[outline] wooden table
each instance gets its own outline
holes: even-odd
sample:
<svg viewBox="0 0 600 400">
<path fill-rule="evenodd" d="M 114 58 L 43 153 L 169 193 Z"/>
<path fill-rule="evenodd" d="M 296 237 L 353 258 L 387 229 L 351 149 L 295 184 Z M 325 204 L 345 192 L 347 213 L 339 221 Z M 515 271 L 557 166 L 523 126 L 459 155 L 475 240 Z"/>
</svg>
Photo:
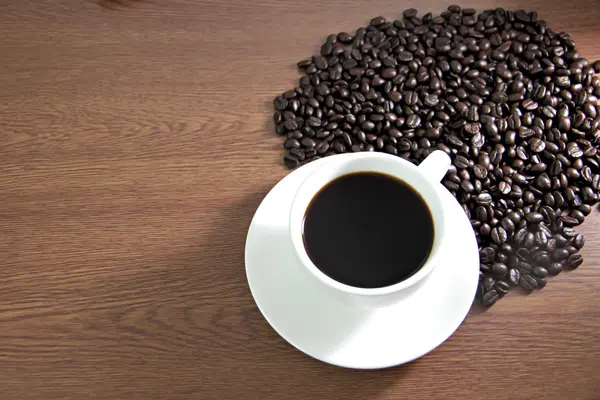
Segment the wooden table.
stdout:
<svg viewBox="0 0 600 400">
<path fill-rule="evenodd" d="M 0 399 L 480 399 L 600 399 L 600 218 L 596 210 L 581 230 L 586 234 L 585 263 L 579 270 L 553 278 L 545 290 L 526 296 L 513 293 L 487 312 L 473 311 L 454 335 L 435 351 L 408 365 L 381 371 L 349 371 L 320 363 L 292 348 L 271 329 L 253 303 L 245 278 L 243 252 L 247 227 L 263 195 L 288 172 L 281 164 L 281 139 L 274 134 L 271 120 L 273 96 L 293 87 L 298 78 L 295 62 L 313 53 L 327 34 L 354 29 L 378 14 L 394 18 L 410 4 L 397 1 L 331 1 L 151 0 L 110 8 L 85 0 L 1 0 L 0 5 L 0 307 Z M 592 60 L 600 58 L 600 8 L 597 0 L 506 1 L 504 8 L 530 7 L 554 29 L 570 31 L 583 55 Z M 420 10 L 441 12 L 448 2 L 422 0 Z M 497 5 L 493 0 L 463 1 L 479 9 Z"/>
</svg>

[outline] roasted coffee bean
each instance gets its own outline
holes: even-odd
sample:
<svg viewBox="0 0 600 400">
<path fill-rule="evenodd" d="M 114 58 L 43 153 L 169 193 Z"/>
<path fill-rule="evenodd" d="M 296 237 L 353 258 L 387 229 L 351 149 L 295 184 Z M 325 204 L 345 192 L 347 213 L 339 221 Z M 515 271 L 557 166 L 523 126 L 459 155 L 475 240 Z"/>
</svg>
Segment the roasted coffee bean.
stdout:
<svg viewBox="0 0 600 400">
<path fill-rule="evenodd" d="M 546 266 L 551 262 L 551 258 L 549 253 L 546 251 L 541 250 L 541 251 L 536 252 L 534 258 L 533 256 L 533 260 L 537 263 L 541 265 Z"/>
<path fill-rule="evenodd" d="M 495 290 L 491 290 L 486 293 L 483 296 L 481 300 L 482 305 L 488 307 L 496 303 L 499 298 L 499 293 Z"/>
<path fill-rule="evenodd" d="M 529 147 L 532 152 L 536 153 L 540 153 L 545 150 L 546 146 L 545 142 L 542 140 L 537 138 L 533 138 L 529 143 Z"/>
<path fill-rule="evenodd" d="M 299 162 L 298 158 L 292 155 L 285 155 L 283 158 L 285 165 L 289 168 L 294 168 L 299 165 Z"/>
<path fill-rule="evenodd" d="M 522 288 L 529 291 L 533 291 L 533 290 L 537 289 L 538 285 L 536 279 L 532 276 L 528 274 L 523 274 L 525 275 L 521 275 L 519 283 Z"/>
<path fill-rule="evenodd" d="M 516 252 L 517 259 L 524 261 L 528 260 L 530 256 L 530 253 L 528 249 L 524 248 L 518 248 Z"/>
<path fill-rule="evenodd" d="M 484 293 L 484 291 L 483 284 L 480 282 L 477 287 L 476 294 L 477 295 L 475 295 L 477 299 L 481 299 Z M 483 272 L 480 272 L 480 277 L 482 276 Z"/>
<path fill-rule="evenodd" d="M 565 238 L 572 238 L 576 237 L 578 233 L 572 228 L 568 227 L 565 227 L 562 231 L 562 236 Z"/>
<path fill-rule="evenodd" d="M 514 232 L 515 228 L 515 224 L 514 223 L 510 218 L 506 217 L 500 221 L 500 224 L 503 229 L 504 228 L 507 233 L 511 233 Z"/>
<path fill-rule="evenodd" d="M 312 149 L 315 147 L 316 143 L 313 139 L 308 137 L 304 137 L 301 141 L 302 146 L 307 149 Z"/>
<path fill-rule="evenodd" d="M 488 171 L 486 167 L 477 164 L 473 166 L 473 170 L 474 174 L 477 179 L 484 179 L 487 177 Z"/>
<path fill-rule="evenodd" d="M 351 43 L 354 38 L 355 37 L 351 34 L 346 32 L 342 32 L 337 35 L 338 42 L 339 41 L 343 43 Z"/>
<path fill-rule="evenodd" d="M 548 272 L 552 275 L 556 275 L 560 273 L 561 272 L 563 268 L 563 264 L 560 262 L 551 262 L 547 267 Z"/>
<path fill-rule="evenodd" d="M 537 224 L 541 222 L 543 222 L 544 218 L 543 215 L 537 212 L 531 212 L 525 215 L 525 219 L 528 223 L 533 224 Z"/>
<path fill-rule="evenodd" d="M 508 256 L 504 253 L 497 253 L 496 258 L 497 261 L 502 263 L 506 263 L 508 260 Z"/>
<path fill-rule="evenodd" d="M 295 156 L 300 161 L 304 161 L 306 158 L 306 153 L 304 150 L 297 148 L 293 148 L 289 150 L 289 154 Z"/>
<path fill-rule="evenodd" d="M 485 276 L 482 282 L 485 291 L 489 291 L 490 290 L 494 287 L 495 283 L 495 278 L 494 280 L 491 276 L 487 276 L 486 278 Z"/>
<path fill-rule="evenodd" d="M 532 271 L 533 275 L 540 277 L 544 277 L 548 276 L 548 272 L 544 267 L 538 266 L 534 268 L 533 269 Z"/>
<path fill-rule="evenodd" d="M 495 289 L 499 294 L 503 295 L 507 294 L 510 289 L 510 285 L 508 282 L 501 280 L 499 281 L 497 281 L 495 285 Z"/>
<path fill-rule="evenodd" d="M 567 244 L 565 247 L 565 249 L 570 253 L 568 254 L 573 254 L 577 252 L 579 250 L 572 245 Z"/>
<path fill-rule="evenodd" d="M 517 262 L 517 267 L 523 275 L 524 272 L 525 273 L 531 273 L 533 267 L 528 263 L 523 261 L 519 262 Z"/>
<path fill-rule="evenodd" d="M 511 268 L 508 275 L 509 279 L 508 279 L 510 284 L 514 286 L 518 285 L 520 280 L 521 275 L 518 269 L 515 268 Z"/>
<path fill-rule="evenodd" d="M 289 139 L 287 139 L 284 143 L 284 147 L 287 149 L 297 148 L 301 147 L 301 143 L 297 139 L 291 138 Z"/>
<path fill-rule="evenodd" d="M 413 129 L 417 127 L 421 124 L 421 120 L 419 116 L 416 114 L 410 114 L 406 120 L 406 126 L 409 128 Z"/>
<path fill-rule="evenodd" d="M 586 216 L 590 214 L 592 210 L 592 207 L 588 204 L 583 204 L 577 209 L 585 216 Z"/>
<path fill-rule="evenodd" d="M 548 240 L 548 236 L 546 232 L 542 231 L 538 231 L 534 234 L 535 236 L 535 244 L 539 246 L 542 246 L 547 244 Z"/>
<path fill-rule="evenodd" d="M 507 266 L 504 264 L 499 262 L 495 262 L 492 266 L 492 271 L 494 275 L 500 278 L 505 276 L 507 274 L 508 270 Z"/>
<path fill-rule="evenodd" d="M 540 289 L 544 288 L 547 284 L 547 278 L 545 277 L 534 276 L 534 280 L 535 279 L 537 284 L 537 288 Z"/>
<path fill-rule="evenodd" d="M 560 261 L 565 259 L 569 257 L 569 251 L 564 248 L 559 248 L 555 250 L 554 251 L 552 254 L 553 259 Z"/>
<path fill-rule="evenodd" d="M 486 248 L 482 248 L 479 252 L 480 257 L 480 261 L 483 263 L 489 263 L 493 262 L 496 255 L 496 254 L 495 250 L 491 247 L 484 247 Z"/>
<path fill-rule="evenodd" d="M 288 102 L 286 98 L 282 96 L 278 96 L 274 101 L 274 105 L 275 109 L 281 111 L 285 110 L 288 104 Z"/>
<path fill-rule="evenodd" d="M 491 204 L 492 200 L 492 198 L 490 194 L 488 193 L 480 193 L 476 198 L 476 203 L 480 205 L 486 205 Z"/>
<path fill-rule="evenodd" d="M 514 238 L 513 238 L 516 243 L 520 244 L 525 238 L 525 237 L 528 233 L 527 227 L 522 227 L 524 228 L 521 228 L 515 233 Z"/>
<path fill-rule="evenodd" d="M 492 229 L 491 233 L 491 237 L 494 243 L 499 244 L 505 243 L 508 239 L 508 237 L 507 233 L 505 229 L 501 227 L 496 227 Z"/>
<path fill-rule="evenodd" d="M 579 249 L 583 248 L 584 244 L 584 236 L 580 233 L 579 233 L 571 239 L 571 242 L 575 248 L 579 250 Z"/>
<path fill-rule="evenodd" d="M 577 253 L 570 255 L 567 260 L 566 263 L 568 267 L 573 269 L 578 267 L 582 264 L 583 260 L 583 258 L 580 253 Z"/>
<path fill-rule="evenodd" d="M 483 223 L 479 229 L 479 232 L 480 236 L 485 237 L 489 237 L 491 233 L 492 228 L 489 224 L 485 223 Z"/>
<path fill-rule="evenodd" d="M 325 141 L 321 141 L 323 142 L 319 142 L 315 147 L 315 151 L 316 150 L 318 154 L 325 154 L 328 150 L 330 146 L 328 142 Z"/>
<path fill-rule="evenodd" d="M 525 236 L 521 243 L 521 245 L 528 249 L 530 249 L 534 246 L 535 242 L 535 237 L 534 233 L 530 232 L 528 232 Z"/>
</svg>

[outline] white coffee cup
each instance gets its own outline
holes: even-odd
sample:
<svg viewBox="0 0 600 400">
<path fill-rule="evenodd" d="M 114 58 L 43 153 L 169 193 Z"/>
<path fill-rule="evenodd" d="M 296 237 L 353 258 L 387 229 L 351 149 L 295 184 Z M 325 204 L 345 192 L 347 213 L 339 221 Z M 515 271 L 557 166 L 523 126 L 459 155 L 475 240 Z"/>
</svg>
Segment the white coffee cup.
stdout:
<svg viewBox="0 0 600 400">
<path fill-rule="evenodd" d="M 383 153 L 365 152 L 334 156 L 309 175 L 300 186 L 294 198 L 290 213 L 290 234 L 295 253 L 299 260 L 302 268 L 313 281 L 334 296 L 354 306 L 379 307 L 391 305 L 417 290 L 427 277 L 441 261 L 440 257 L 442 254 L 444 237 L 451 233 L 444 222 L 444 208 L 439 190 L 443 190 L 440 183 L 449 168 L 451 160 L 447 154 L 441 151 L 433 151 L 418 167 L 402 158 Z M 311 201 L 319 190 L 338 177 L 357 172 L 375 172 L 385 174 L 403 181 L 413 188 L 424 200 L 430 211 L 434 227 L 434 242 L 429 256 L 424 264 L 415 274 L 400 282 L 389 286 L 376 288 L 363 288 L 346 285 L 329 277 L 316 267 L 306 252 L 303 239 L 303 228 L 305 213 Z"/>
</svg>

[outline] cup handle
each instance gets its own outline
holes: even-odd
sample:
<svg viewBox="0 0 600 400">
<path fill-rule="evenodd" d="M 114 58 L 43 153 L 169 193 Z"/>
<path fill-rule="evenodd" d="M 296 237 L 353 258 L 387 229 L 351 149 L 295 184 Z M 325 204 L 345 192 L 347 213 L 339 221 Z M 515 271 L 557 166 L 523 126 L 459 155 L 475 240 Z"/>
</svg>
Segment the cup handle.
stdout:
<svg viewBox="0 0 600 400">
<path fill-rule="evenodd" d="M 437 150 L 432 153 L 424 160 L 420 164 L 418 167 L 427 177 L 436 182 L 440 182 L 447 172 L 451 164 L 451 160 L 449 156 L 444 152 L 440 150 Z"/>
</svg>

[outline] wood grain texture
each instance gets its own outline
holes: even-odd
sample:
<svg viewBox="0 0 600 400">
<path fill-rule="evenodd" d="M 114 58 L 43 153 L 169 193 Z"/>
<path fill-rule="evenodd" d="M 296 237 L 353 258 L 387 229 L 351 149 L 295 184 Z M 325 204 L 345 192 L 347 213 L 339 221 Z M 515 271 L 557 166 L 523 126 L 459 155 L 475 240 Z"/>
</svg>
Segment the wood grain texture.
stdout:
<svg viewBox="0 0 600 400">
<path fill-rule="evenodd" d="M 243 253 L 246 230 L 262 197 L 286 172 L 281 163 L 281 142 L 271 126 L 271 98 L 294 85 L 298 78 L 294 63 L 312 53 L 327 34 L 356 28 L 375 15 L 394 17 L 414 3 L 388 0 L 361 1 L 199 0 L 126 1 L 108 8 L 87 0 L 0 0 L 0 294 L 0 399 L 463 399 L 600 399 L 600 218 L 596 210 L 581 229 L 586 235 L 583 267 L 552 279 L 545 290 L 526 296 L 514 292 L 489 311 L 474 310 L 453 337 L 432 353 L 403 367 L 369 372 L 339 369 L 308 358 L 279 338 L 258 312 L 245 281 Z M 600 59 L 600 1 L 582 0 L 572 3 L 557 0 L 505 1 L 503 7 L 536 9 L 553 29 L 570 31 L 584 57 Z M 449 2 L 422 0 L 419 10 L 440 12 Z M 461 2 L 479 9 L 498 5 L 490 0 Z"/>
</svg>

